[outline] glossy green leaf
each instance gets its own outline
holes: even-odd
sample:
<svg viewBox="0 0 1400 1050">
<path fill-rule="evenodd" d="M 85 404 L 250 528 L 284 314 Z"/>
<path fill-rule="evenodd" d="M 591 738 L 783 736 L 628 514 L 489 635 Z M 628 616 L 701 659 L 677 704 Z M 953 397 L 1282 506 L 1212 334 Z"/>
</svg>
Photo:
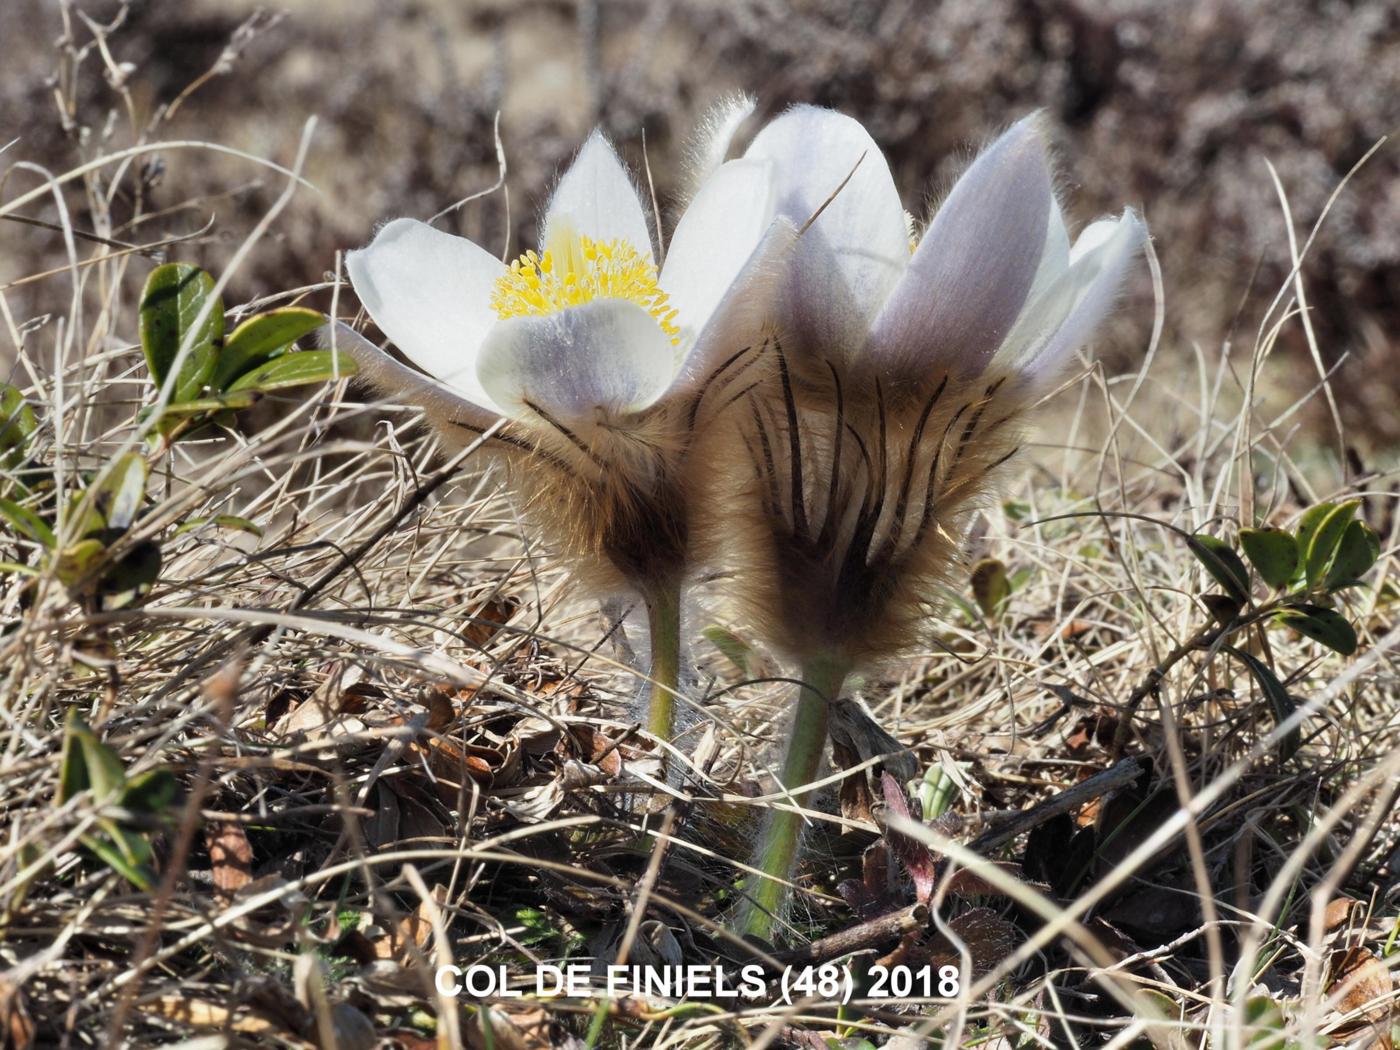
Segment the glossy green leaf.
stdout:
<svg viewBox="0 0 1400 1050">
<path fill-rule="evenodd" d="M 162 423 L 167 431 L 171 424 L 183 417 L 248 408 L 257 401 L 256 391 L 245 391 L 235 395 L 219 395 L 197 398 L 169 406 L 163 415 Z"/>
<path fill-rule="evenodd" d="M 0 516 L 17 532 L 51 549 L 56 545 L 56 539 L 52 529 L 35 512 L 11 500 L 0 498 Z"/>
<path fill-rule="evenodd" d="M 214 390 L 222 390 L 244 373 L 282 355 L 297 340 L 325 324 L 325 317 L 316 311 L 300 307 L 287 307 L 259 314 L 240 323 L 229 336 L 211 382 Z"/>
<path fill-rule="evenodd" d="M 1313 605 L 1283 608 L 1276 616 L 1277 621 L 1343 655 L 1350 655 L 1355 652 L 1358 642 L 1355 630 L 1345 618 L 1333 610 Z"/>
<path fill-rule="evenodd" d="M 126 453 L 114 462 L 106 477 L 97 488 L 95 494 L 96 505 L 104 517 L 107 527 L 122 530 L 129 529 L 139 512 L 145 492 L 148 468 L 145 458 L 137 453 Z"/>
<path fill-rule="evenodd" d="M 1228 595 L 1243 605 L 1249 600 L 1250 586 L 1248 569 L 1237 553 L 1226 542 L 1208 535 L 1201 534 L 1188 537 L 1188 547 L 1209 573 L 1226 591 Z"/>
<path fill-rule="evenodd" d="M 103 607 L 107 609 L 121 609 L 135 604 L 147 595 L 158 580 L 162 565 L 161 549 L 155 542 L 146 541 L 137 545 L 111 566 L 103 576 L 99 584 Z"/>
<path fill-rule="evenodd" d="M 122 805 L 135 812 L 156 816 L 163 814 L 174 804 L 179 792 L 177 779 L 170 770 L 158 767 L 128 779 L 121 801 Z"/>
<path fill-rule="evenodd" d="M 72 492 L 68 500 L 67 511 L 63 518 L 63 531 L 70 537 L 81 538 L 90 536 L 103 532 L 108 526 L 95 494 L 90 495 L 87 489 Z M 82 516 L 81 522 L 77 517 L 81 512 Z"/>
<path fill-rule="evenodd" d="M 1251 654 L 1241 649 L 1230 647 L 1229 651 L 1245 665 L 1258 684 L 1278 724 L 1282 724 L 1295 713 L 1296 707 L 1283 684 L 1268 666 Z M 1280 742 L 1280 759 L 1285 760 L 1293 755 L 1301 745 L 1300 727 L 1293 727 Z"/>
<path fill-rule="evenodd" d="M 199 396 L 216 369 L 223 336 L 224 320 L 222 302 L 213 294 L 215 281 L 205 270 L 187 264 L 173 263 L 157 267 L 147 279 L 140 306 L 141 341 L 151 375 L 158 385 L 164 384 L 182 346 L 188 344 L 191 348 L 182 367 L 170 399 L 173 404 Z"/>
<path fill-rule="evenodd" d="M 58 802 L 62 804 L 83 790 L 91 789 L 95 800 L 104 801 L 121 790 L 125 782 L 125 772 L 116 753 L 102 743 L 76 712 L 70 712 L 65 728 L 61 760 Z"/>
<path fill-rule="evenodd" d="M 153 863 L 154 855 L 149 842 L 142 834 L 126 829 L 107 818 L 97 822 L 106 834 L 83 835 L 81 841 L 89 850 L 115 871 L 138 888 L 147 891 L 154 887 L 156 879 Z"/>
<path fill-rule="evenodd" d="M 1244 528 L 1239 531 L 1241 547 L 1260 577 L 1270 587 L 1278 588 L 1286 586 L 1297 570 L 1299 562 L 1299 549 L 1296 539 L 1285 530 L 1274 527 L 1267 527 L 1259 529 Z"/>
<path fill-rule="evenodd" d="M 1359 501 L 1353 500 L 1335 506 L 1316 520 L 1315 526 L 1310 529 L 1306 543 L 1301 542 L 1306 580 L 1309 588 L 1316 587 L 1325 577 L 1332 564 L 1345 533 L 1359 505 Z"/>
<path fill-rule="evenodd" d="M 984 616 L 989 620 L 995 619 L 1011 596 L 1011 586 L 1005 564 L 996 558 L 986 558 L 978 562 L 974 567 L 971 574 L 971 585 L 974 597 Z"/>
<path fill-rule="evenodd" d="M 1338 546 L 1331 566 L 1324 581 L 1324 587 L 1329 590 L 1343 586 L 1357 580 L 1367 572 L 1379 558 L 1380 544 L 1378 535 L 1363 521 L 1353 520 L 1348 525 Z"/>
<path fill-rule="evenodd" d="M 24 448 L 37 428 L 36 416 L 18 389 L 8 384 L 0 384 L 0 455 L 0 463 L 11 468 L 20 462 Z"/>
<path fill-rule="evenodd" d="M 242 375 L 226 389 L 229 394 L 245 390 L 268 391 L 327 381 L 356 374 L 355 362 L 345 354 L 330 350 L 316 350 L 290 353 L 274 359 Z"/>
<path fill-rule="evenodd" d="M 1208 610 L 1215 621 L 1223 626 L 1233 621 L 1238 615 L 1241 610 L 1242 606 L 1234 597 L 1222 594 L 1207 593 L 1199 596 L 1199 600 Z"/>
<path fill-rule="evenodd" d="M 101 561 L 106 551 L 106 547 L 98 538 L 87 538 L 65 547 L 54 561 L 54 572 L 64 585 L 71 590 L 88 578 Z"/>
</svg>

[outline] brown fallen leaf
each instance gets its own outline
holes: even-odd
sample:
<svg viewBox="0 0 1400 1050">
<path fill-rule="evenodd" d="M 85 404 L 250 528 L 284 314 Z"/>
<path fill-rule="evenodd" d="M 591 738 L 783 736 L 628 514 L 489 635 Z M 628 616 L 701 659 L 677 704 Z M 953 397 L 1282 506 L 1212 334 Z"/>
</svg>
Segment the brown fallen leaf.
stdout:
<svg viewBox="0 0 1400 1050">
<path fill-rule="evenodd" d="M 496 595 L 477 608 L 464 625 L 461 632 L 465 639 L 479 648 L 483 648 L 496 636 L 515 614 L 521 604 L 518 599 L 505 595 Z"/>
<path fill-rule="evenodd" d="M 428 901 L 420 901 L 417 908 L 399 921 L 391 933 L 375 942 L 376 955 L 380 958 L 396 961 L 405 966 L 411 965 L 415 960 L 415 953 L 419 959 L 425 955 L 432 933 L 431 908 Z M 448 895 L 447 887 L 438 883 L 432 890 L 432 900 L 440 907 L 446 903 Z M 416 951 L 410 950 L 410 944 Z"/>
<path fill-rule="evenodd" d="M 7 1050 L 26 1050 L 33 1045 L 36 1035 L 36 1027 L 28 1007 L 22 988 L 0 976 L 0 1045 Z"/>
<path fill-rule="evenodd" d="M 225 896 L 234 894 L 252 881 L 253 853 L 248 837 L 241 824 L 233 821 L 217 821 L 205 827 L 205 840 L 210 858 L 213 884 L 220 894 Z"/>
<path fill-rule="evenodd" d="M 1329 958 L 1327 990 L 1329 997 L 1337 999 L 1337 1009 L 1342 1016 L 1356 1015 L 1338 1028 L 1334 1034 L 1340 1036 L 1344 1033 L 1347 1041 L 1370 1032 L 1374 1034 L 1373 1046 L 1380 1050 L 1392 1050 L 1391 1029 L 1395 1013 L 1395 1004 L 1391 996 L 1394 989 L 1394 980 L 1384 960 L 1363 946 L 1335 950 Z"/>
<path fill-rule="evenodd" d="M 539 1050 L 553 1050 L 561 1044 L 556 1042 L 550 1013 L 538 1004 L 502 1004 L 480 1006 L 465 1030 L 467 1046 L 472 1050 Z"/>
</svg>

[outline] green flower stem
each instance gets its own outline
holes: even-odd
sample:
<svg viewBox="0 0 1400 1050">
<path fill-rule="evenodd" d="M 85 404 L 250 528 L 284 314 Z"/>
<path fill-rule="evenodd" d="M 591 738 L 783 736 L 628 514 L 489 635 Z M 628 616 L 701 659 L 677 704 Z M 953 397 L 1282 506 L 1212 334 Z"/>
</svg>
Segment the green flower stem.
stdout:
<svg viewBox="0 0 1400 1050">
<path fill-rule="evenodd" d="M 837 699 L 848 672 L 847 667 L 829 660 L 812 660 L 803 666 L 801 675 L 803 683 L 781 775 L 782 786 L 791 789 L 799 788 L 817 779 L 827 739 L 829 703 Z M 804 819 L 801 814 L 785 809 L 774 809 L 768 815 L 753 865 L 767 877 L 752 876 L 756 882 L 748 896 L 739 926 L 740 934 L 770 940 L 773 926 L 780 911 L 795 867 Z M 793 795 L 797 806 L 806 807 L 813 792 L 806 789 Z"/>
<path fill-rule="evenodd" d="M 646 598 L 651 655 L 650 677 L 652 681 L 649 698 L 647 729 L 655 736 L 667 742 L 673 741 L 675 730 L 675 713 L 681 666 L 680 615 L 681 598 L 680 587 L 656 590 Z"/>
</svg>

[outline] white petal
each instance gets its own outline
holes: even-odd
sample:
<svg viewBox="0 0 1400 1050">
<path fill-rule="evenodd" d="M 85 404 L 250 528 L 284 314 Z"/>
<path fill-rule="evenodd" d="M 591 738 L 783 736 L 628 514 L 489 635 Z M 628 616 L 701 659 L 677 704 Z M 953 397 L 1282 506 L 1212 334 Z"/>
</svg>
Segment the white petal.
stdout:
<svg viewBox="0 0 1400 1050">
<path fill-rule="evenodd" d="M 1108 313 L 1146 236 L 1146 229 L 1132 210 L 1128 208 L 1119 220 L 1093 223 L 1081 236 L 1072 253 L 1074 260 L 1067 275 L 1073 282 L 1073 300 L 1062 321 L 1044 340 L 1030 348 L 1031 356 L 1023 367 L 1024 376 L 1037 386 L 1048 384 L 1074 351 L 1092 338 L 1094 330 Z"/>
<path fill-rule="evenodd" d="M 1046 248 L 1054 195 L 1044 142 L 1034 117 L 1017 123 L 981 154 L 955 185 L 921 241 L 899 286 L 893 291 L 873 328 L 869 350 L 895 367 L 932 373 L 950 368 L 971 376 L 981 372 L 1005 339 L 1024 306 Z"/>
<path fill-rule="evenodd" d="M 711 315 L 689 351 L 671 390 L 673 394 L 694 391 L 714 378 L 716 370 L 739 351 L 758 343 L 772 319 L 774 309 L 789 274 L 789 261 L 797 240 L 797 228 L 783 217 L 773 222 L 752 254 Z M 736 371 L 726 376 L 738 377 Z"/>
<path fill-rule="evenodd" d="M 765 162 L 742 160 L 725 163 L 704 184 L 680 220 L 671 239 L 659 281 L 676 310 L 685 345 L 692 343 L 753 253 L 772 221 L 772 166 Z"/>
<path fill-rule="evenodd" d="M 623 240 L 649 258 L 654 258 L 649 224 L 634 184 L 608 141 L 599 131 L 595 131 L 586 142 L 571 166 L 561 179 L 546 211 L 542 246 L 550 243 L 551 228 L 563 221 L 573 231 L 598 241 Z"/>
<path fill-rule="evenodd" d="M 357 377 L 379 393 L 422 408 L 428 421 L 448 437 L 459 444 L 474 437 L 463 426 L 483 429 L 496 420 L 500 413 L 465 400 L 454 390 L 428 376 L 408 368 L 343 322 L 336 322 L 317 331 L 319 345 L 345 353 L 355 361 L 358 367 Z"/>
<path fill-rule="evenodd" d="M 830 110 L 798 105 L 770 123 L 756 137 L 744 157 L 773 163 L 776 210 L 800 229 L 812 221 L 794 249 L 793 274 L 783 320 L 801 334 L 841 347 L 856 346 L 907 264 L 909 253 L 903 208 L 887 163 L 877 144 L 857 121 Z"/>
<path fill-rule="evenodd" d="M 698 126 L 689 149 L 691 186 L 698 188 L 726 162 L 734 137 L 741 126 L 754 111 L 755 102 L 752 97 L 742 94 L 734 94 L 715 103 L 707 112 Z"/>
<path fill-rule="evenodd" d="M 675 353 L 669 339 L 645 309 L 624 300 L 600 299 L 555 313 L 505 319 L 496 326 L 481 349 L 477 374 L 484 388 L 515 417 L 543 413 L 561 422 L 592 421 L 599 410 L 613 415 L 637 411 L 654 403 L 666 391 L 675 373 Z"/>
<path fill-rule="evenodd" d="M 386 224 L 366 248 L 348 253 L 345 265 L 356 293 L 376 323 L 410 360 L 472 402 L 494 411 L 499 410 L 476 380 L 475 356 L 480 345 L 497 320 L 489 302 L 493 283 L 506 270 L 503 264 L 479 245 L 404 217 Z"/>
</svg>

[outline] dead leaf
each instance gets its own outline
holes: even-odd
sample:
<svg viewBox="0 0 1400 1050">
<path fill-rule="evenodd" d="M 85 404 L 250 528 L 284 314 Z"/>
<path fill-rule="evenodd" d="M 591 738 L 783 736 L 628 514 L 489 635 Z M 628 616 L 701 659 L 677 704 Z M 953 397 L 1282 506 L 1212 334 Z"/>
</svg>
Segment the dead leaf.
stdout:
<svg viewBox="0 0 1400 1050">
<path fill-rule="evenodd" d="M 34 1044 L 36 1030 L 23 989 L 0 976 L 0 1044 L 7 1050 L 25 1050 Z"/>
<path fill-rule="evenodd" d="M 439 686 L 430 686 L 421 694 L 421 703 L 430 711 L 426 727 L 430 732 L 441 732 L 451 724 L 456 714 L 451 692 Z"/>
<path fill-rule="evenodd" d="M 914 779 L 918 773 L 917 762 L 912 752 L 882 728 L 861 705 L 846 697 L 829 705 L 830 717 L 829 733 L 832 743 L 834 765 L 841 769 L 849 769 L 875 758 L 881 760 L 860 775 L 842 779 L 839 793 L 842 815 L 852 820 L 872 821 L 875 801 L 884 792 L 877 779 L 886 771 L 891 774 L 901 783 Z"/>
<path fill-rule="evenodd" d="M 487 1050 L 488 1046 L 500 1050 L 553 1050 L 556 1046 L 550 1014 L 545 1008 L 536 1005 L 502 1003 L 487 1007 L 483 1004 L 466 1027 L 465 1033 L 467 1045 L 471 1050 Z"/>
<path fill-rule="evenodd" d="M 510 596 L 498 594 L 489 599 L 475 611 L 463 627 L 461 633 L 466 640 L 479 648 L 484 648 L 502 629 L 511 619 L 520 606 L 519 600 Z"/>
<path fill-rule="evenodd" d="M 252 881 L 253 854 L 250 842 L 241 824 L 231 821 L 218 821 L 205 826 L 205 839 L 210 858 L 213 884 L 221 895 L 232 895 Z"/>
<path fill-rule="evenodd" d="M 1347 1040 L 1366 1033 L 1368 1028 L 1376 1034 L 1375 1046 L 1383 1050 L 1390 1050 L 1390 1032 L 1395 1004 L 1390 998 L 1394 988 L 1394 981 L 1385 961 L 1366 948 L 1354 947 L 1335 950 L 1329 958 L 1327 991 L 1329 996 L 1337 999 L 1337 1009 L 1343 1015 L 1357 1015 L 1334 1034 L 1346 1033 Z"/>
</svg>

